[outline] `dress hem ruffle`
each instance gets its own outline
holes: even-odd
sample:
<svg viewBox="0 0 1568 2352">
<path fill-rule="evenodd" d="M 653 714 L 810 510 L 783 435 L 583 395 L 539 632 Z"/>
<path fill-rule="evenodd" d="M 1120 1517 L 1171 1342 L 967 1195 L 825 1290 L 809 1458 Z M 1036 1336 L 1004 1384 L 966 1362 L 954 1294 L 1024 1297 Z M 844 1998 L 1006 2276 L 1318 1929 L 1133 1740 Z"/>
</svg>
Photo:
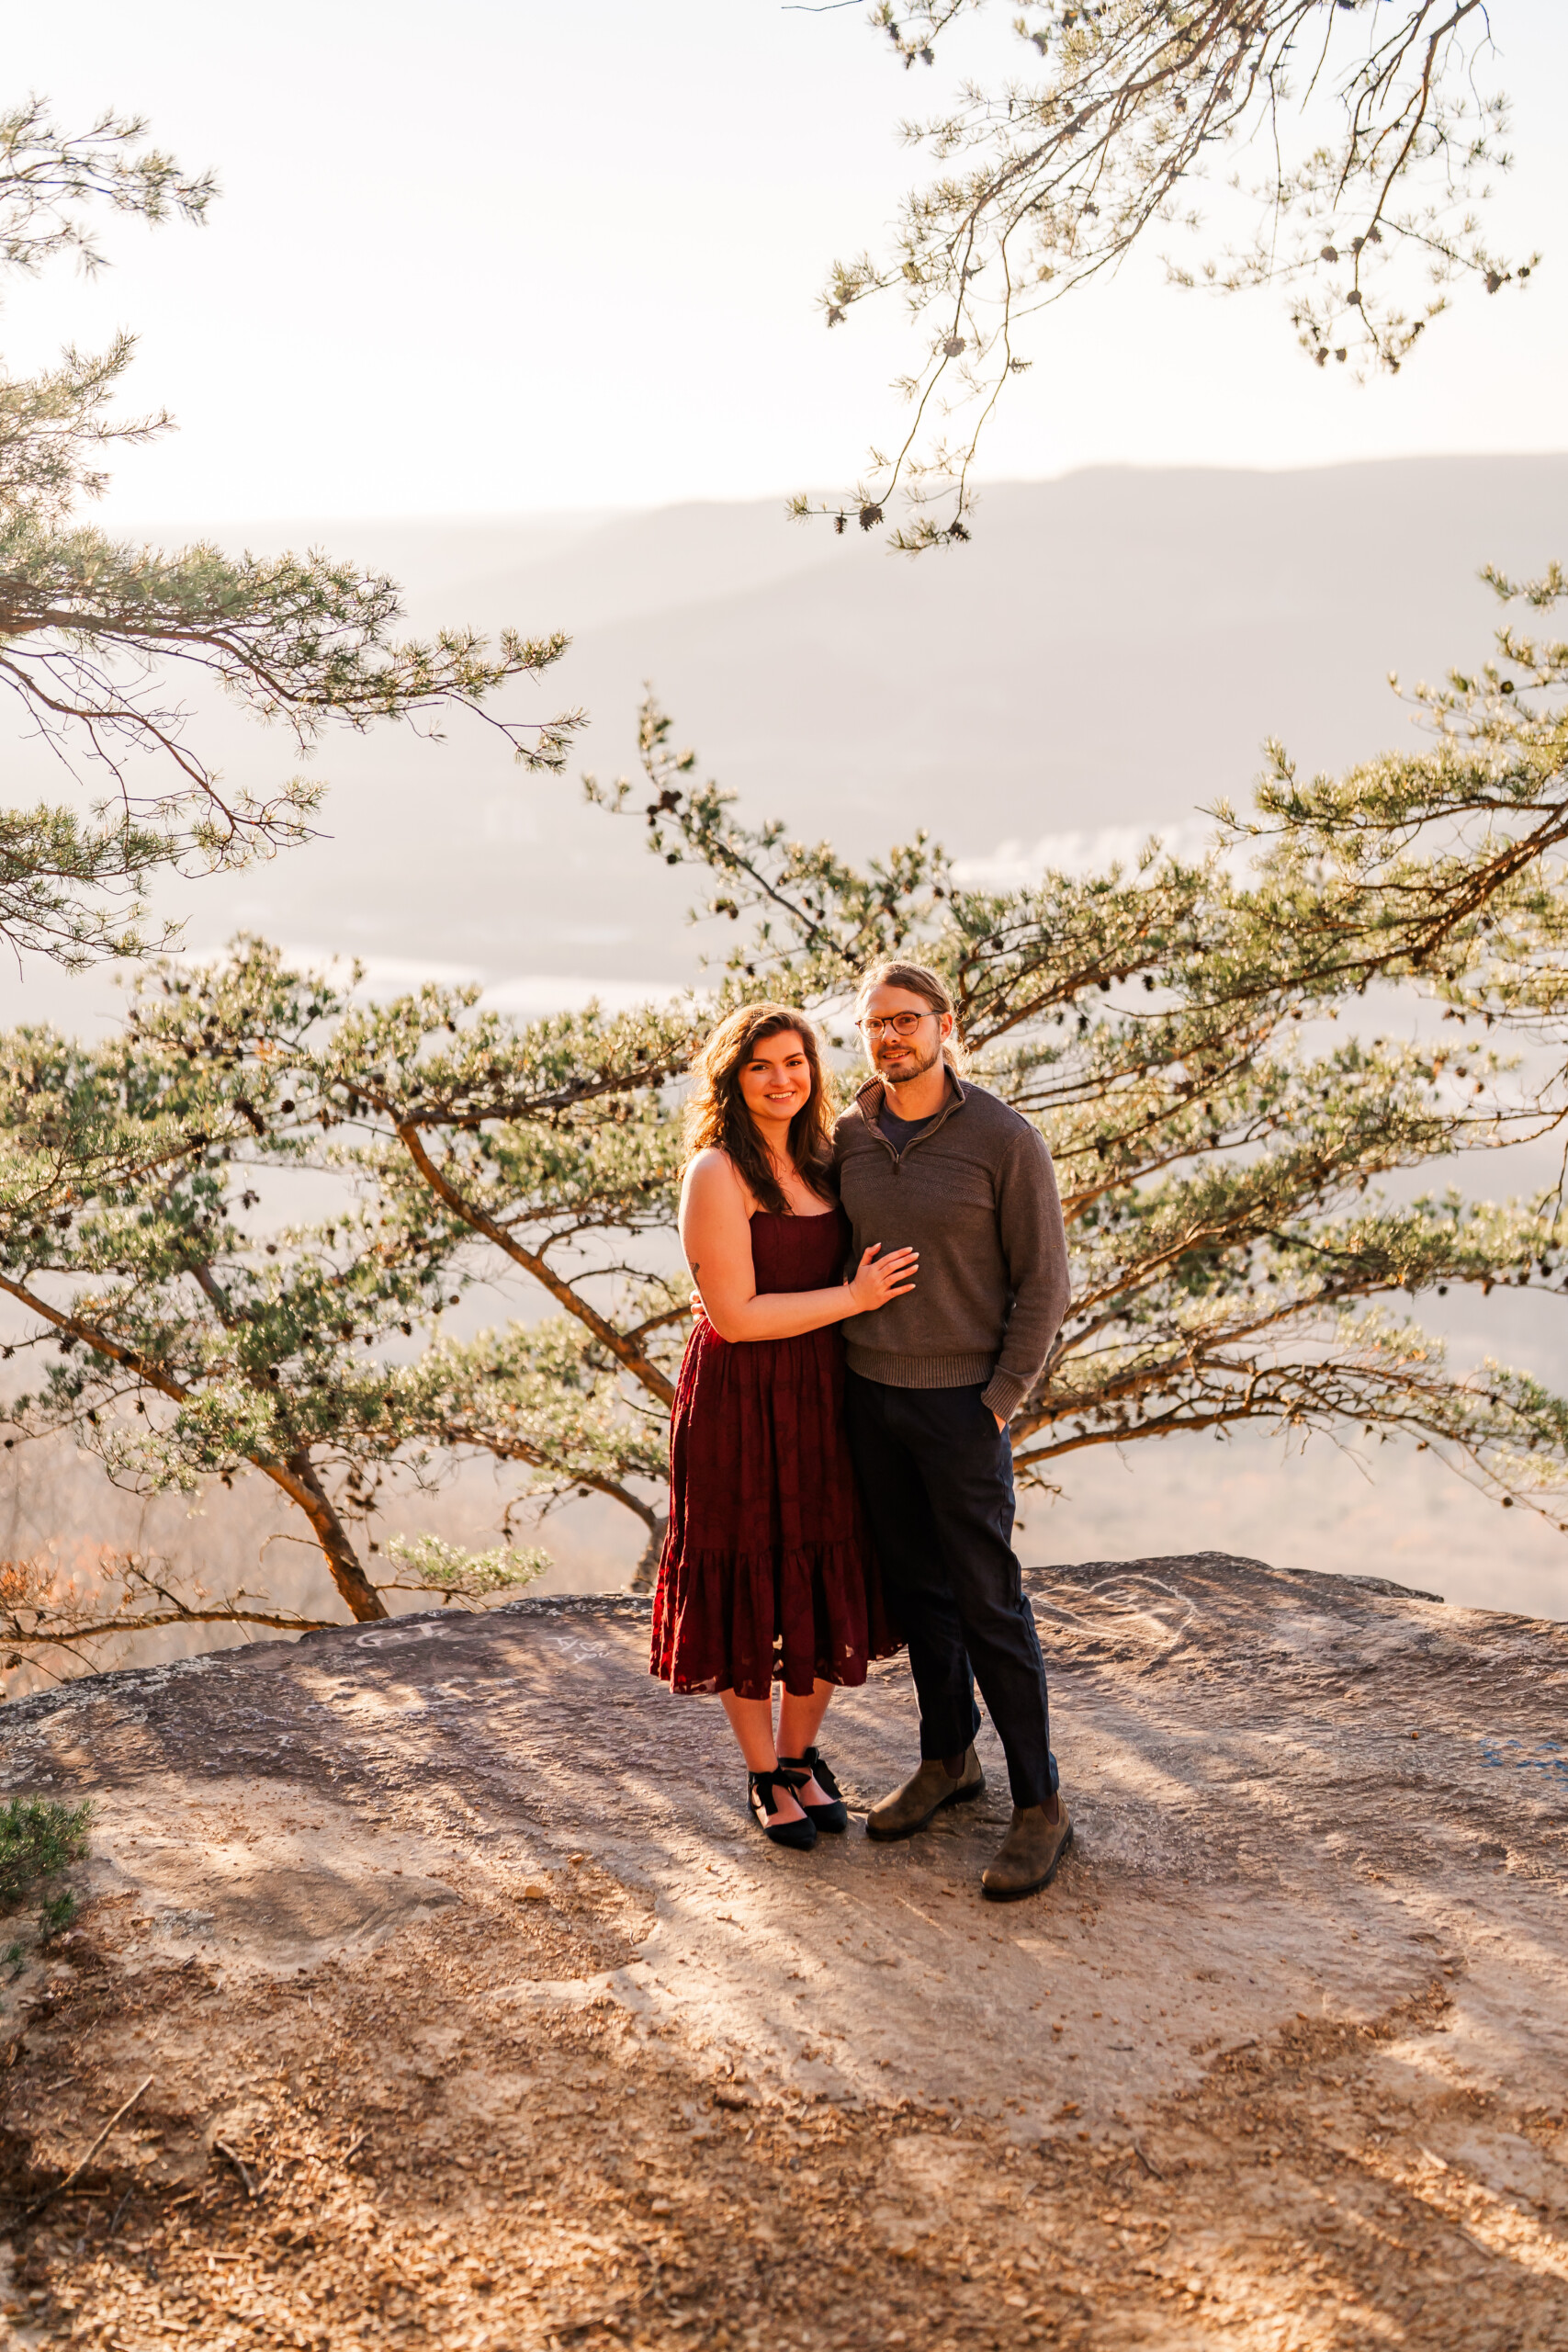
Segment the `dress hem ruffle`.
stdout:
<svg viewBox="0 0 1568 2352">
<path fill-rule="evenodd" d="M 810 1696 L 817 1679 L 852 1689 L 863 1684 L 871 1660 L 895 1655 L 901 1645 L 883 1623 L 844 1623 L 844 1600 L 861 1582 L 863 1554 L 853 1542 L 750 1553 L 707 1549 L 674 1556 L 667 1550 L 655 1599 L 649 1672 L 681 1694 L 734 1691 L 739 1698 L 764 1699 L 777 1681 L 793 1696 Z M 874 1603 L 868 1615 L 881 1619 Z"/>
</svg>

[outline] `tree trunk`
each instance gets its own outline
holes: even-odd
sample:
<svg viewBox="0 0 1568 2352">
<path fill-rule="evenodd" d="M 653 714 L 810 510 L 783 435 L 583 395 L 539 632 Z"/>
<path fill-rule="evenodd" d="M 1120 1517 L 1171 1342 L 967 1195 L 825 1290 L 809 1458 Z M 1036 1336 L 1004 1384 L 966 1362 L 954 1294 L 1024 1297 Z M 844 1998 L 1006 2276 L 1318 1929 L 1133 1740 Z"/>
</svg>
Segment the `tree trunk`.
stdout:
<svg viewBox="0 0 1568 2352">
<path fill-rule="evenodd" d="M 306 1450 L 300 1449 L 282 1465 L 260 1464 L 308 1517 L 320 1544 L 334 1585 L 355 1619 L 366 1623 L 388 1618 L 389 1612 L 361 1566 L 341 1520 L 321 1485 Z"/>
<path fill-rule="evenodd" d="M 365 1623 L 386 1619 L 390 1614 L 363 1570 L 341 1520 L 321 1485 L 306 1449 L 302 1446 L 282 1464 L 253 1454 L 249 1457 L 309 1518 L 337 1589 L 355 1618 Z M 79 1339 L 97 1353 L 126 1367 L 157 1393 L 182 1403 L 189 1400 L 191 1392 L 164 1370 L 95 1327 L 39 1299 L 26 1287 L 0 1275 L 0 1292 L 8 1293 L 51 1325 Z M 212 1295 L 216 1288 L 209 1277 L 202 1286 Z"/>
<path fill-rule="evenodd" d="M 629 1589 L 637 1594 L 650 1593 L 654 1589 L 668 1522 L 667 1515 L 657 1514 L 650 1517 L 649 1536 L 637 1566 Z"/>
</svg>

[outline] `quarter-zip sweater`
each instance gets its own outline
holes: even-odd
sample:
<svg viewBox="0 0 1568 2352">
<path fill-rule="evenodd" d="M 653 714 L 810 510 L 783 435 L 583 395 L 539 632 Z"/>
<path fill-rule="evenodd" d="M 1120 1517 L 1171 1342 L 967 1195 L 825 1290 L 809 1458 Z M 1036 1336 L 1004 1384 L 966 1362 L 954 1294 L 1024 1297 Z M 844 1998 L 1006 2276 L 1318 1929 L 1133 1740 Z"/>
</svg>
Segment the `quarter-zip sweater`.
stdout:
<svg viewBox="0 0 1568 2352">
<path fill-rule="evenodd" d="M 912 1247 L 920 1253 L 915 1288 L 875 1311 L 843 1322 L 850 1368 L 886 1386 L 929 1388 L 984 1384 L 984 1402 L 996 1413 L 1009 1419 L 1037 1381 L 1066 1310 L 1069 1294 L 1066 1234 L 1051 1157 L 1038 1131 L 996 1095 L 949 1074 L 947 1099 L 933 1122 L 897 1151 L 876 1124 L 885 1098 L 882 1080 L 873 1078 L 837 1124 L 833 1147 L 841 1198 L 853 1227 L 852 1271 L 868 1246 Z"/>
</svg>

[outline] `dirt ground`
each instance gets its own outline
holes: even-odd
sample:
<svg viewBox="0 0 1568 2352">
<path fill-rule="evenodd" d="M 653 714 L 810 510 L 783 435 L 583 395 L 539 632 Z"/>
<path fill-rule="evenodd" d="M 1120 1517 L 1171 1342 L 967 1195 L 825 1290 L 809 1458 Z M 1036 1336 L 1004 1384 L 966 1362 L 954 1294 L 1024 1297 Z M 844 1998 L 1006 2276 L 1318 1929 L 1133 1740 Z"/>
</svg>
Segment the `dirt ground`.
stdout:
<svg viewBox="0 0 1568 2352">
<path fill-rule="evenodd" d="M 631 1600 L 520 1603 L 491 1615 L 406 1620 L 71 1685 L 0 1717 L 6 1791 L 94 1799 L 96 1826 L 79 1925 L 44 1949 L 26 1926 L 0 2017 L 0 2346 L 478 2346 L 1014 2347 L 1568 2347 L 1568 1630 L 1206 1555 L 1032 1575 L 1077 1849 L 1050 1893 L 1013 1906 L 983 1905 L 976 1882 L 1007 1820 L 1005 1773 L 987 1726 L 988 1797 L 900 1848 L 825 1838 L 808 1858 L 773 1849 L 750 1827 L 717 1705 L 673 1699 L 646 1676 L 647 1610 Z M 914 1739 L 908 1677 L 897 1660 L 835 1709 L 823 1743 L 862 1807 L 908 1768 Z M 32 2214 L 128 2098 L 140 2095 L 75 2179 Z"/>
</svg>

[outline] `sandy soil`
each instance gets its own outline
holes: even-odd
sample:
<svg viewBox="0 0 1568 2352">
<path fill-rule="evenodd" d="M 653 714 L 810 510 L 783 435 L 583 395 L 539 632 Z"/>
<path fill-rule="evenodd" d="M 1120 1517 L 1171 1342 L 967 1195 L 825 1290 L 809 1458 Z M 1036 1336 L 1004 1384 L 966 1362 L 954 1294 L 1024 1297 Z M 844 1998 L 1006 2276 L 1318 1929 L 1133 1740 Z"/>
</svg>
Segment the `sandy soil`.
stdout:
<svg viewBox="0 0 1568 2352">
<path fill-rule="evenodd" d="M 6 1788 L 95 1799 L 89 1903 L 68 1939 L 27 1951 L 0 2016 L 3 2343 L 168 2346 L 908 2346 L 1568 2347 L 1568 1626 L 1472 1612 L 1213 1555 L 1032 1576 L 1078 1849 L 1048 1894 L 1003 1908 L 978 1900 L 976 1876 L 1007 1820 L 1006 1777 L 987 1727 L 988 1796 L 902 1848 L 824 1838 L 809 1858 L 777 1852 L 750 1829 L 717 1705 L 673 1700 L 646 1677 L 646 1607 L 630 1600 L 525 1602 L 101 1678 L 4 1711 Z M 862 1806 L 904 1772 L 914 1747 L 908 1678 L 897 1661 L 829 1718 L 829 1751 Z M 72 2187 L 26 2219 L 142 2081 L 141 2095 Z"/>
</svg>

